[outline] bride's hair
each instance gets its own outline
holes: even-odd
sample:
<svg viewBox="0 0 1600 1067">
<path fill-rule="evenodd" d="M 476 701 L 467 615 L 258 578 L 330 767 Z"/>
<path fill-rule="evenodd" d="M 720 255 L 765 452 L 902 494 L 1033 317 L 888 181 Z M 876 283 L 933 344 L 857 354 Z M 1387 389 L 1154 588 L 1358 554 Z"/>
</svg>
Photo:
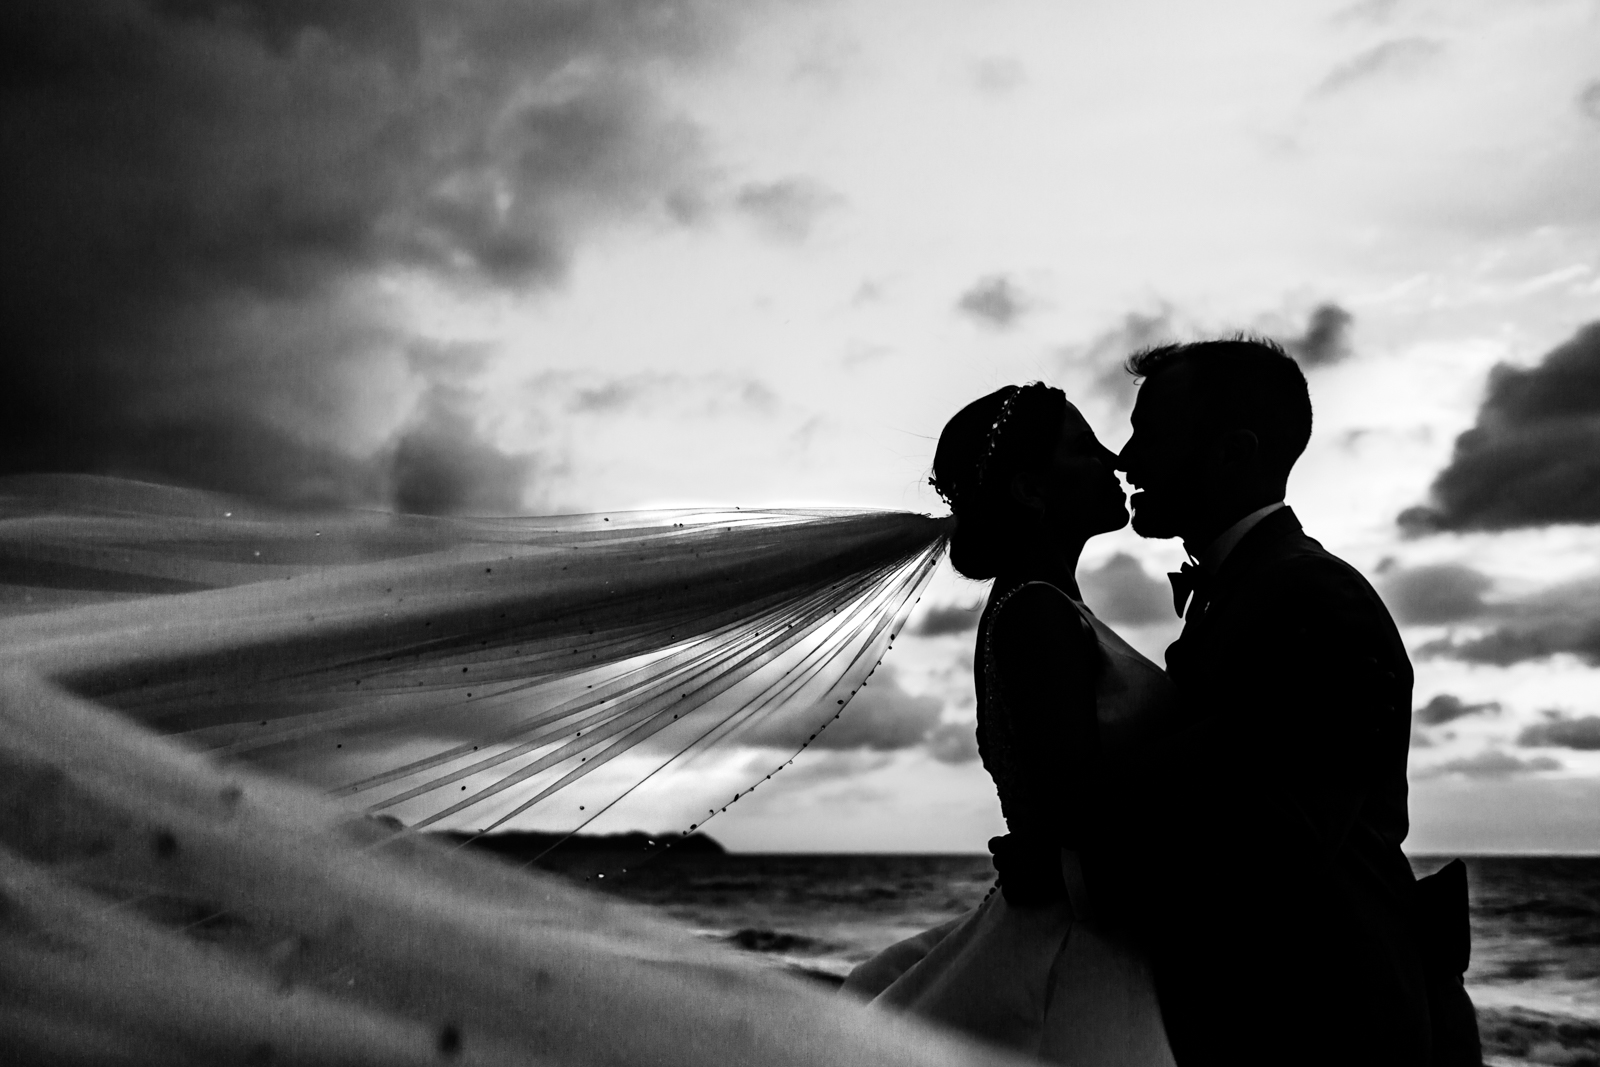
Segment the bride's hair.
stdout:
<svg viewBox="0 0 1600 1067">
<path fill-rule="evenodd" d="M 979 580 L 996 577 L 1004 562 L 1008 540 L 1034 517 L 1010 494 L 1013 475 L 1038 469 L 1046 463 L 1060 435 L 1067 402 L 1062 390 L 1036 382 L 1021 386 L 1006 386 L 969 404 L 950 419 L 941 433 L 929 482 L 950 506 L 958 522 L 950 543 L 950 559 L 959 574 Z"/>
</svg>

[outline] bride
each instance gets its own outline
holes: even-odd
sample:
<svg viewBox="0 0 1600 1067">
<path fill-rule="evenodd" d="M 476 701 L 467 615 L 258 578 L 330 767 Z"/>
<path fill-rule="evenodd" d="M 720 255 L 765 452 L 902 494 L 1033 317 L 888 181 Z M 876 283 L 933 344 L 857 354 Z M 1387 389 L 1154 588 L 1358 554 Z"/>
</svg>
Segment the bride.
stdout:
<svg viewBox="0 0 1600 1067">
<path fill-rule="evenodd" d="M 897 944 L 855 969 L 844 987 L 847 992 L 1057 1063 L 1150 1067 L 1172 1064 L 1149 967 L 1131 941 L 1097 919 L 1097 903 L 1087 895 L 1077 854 L 1098 765 L 1110 764 L 1160 728 L 1173 693 L 1164 672 L 1128 646 L 1083 604 L 1074 572 L 1087 538 L 1125 526 L 1129 517 L 1110 453 L 1060 390 L 1036 383 L 1003 388 L 968 405 L 950 420 L 940 437 L 931 481 L 958 519 L 949 550 L 954 567 L 968 578 L 995 582 L 978 628 L 975 675 L 980 753 L 997 791 L 1009 833 L 990 842 L 999 876 L 997 889 L 969 913 Z"/>
</svg>

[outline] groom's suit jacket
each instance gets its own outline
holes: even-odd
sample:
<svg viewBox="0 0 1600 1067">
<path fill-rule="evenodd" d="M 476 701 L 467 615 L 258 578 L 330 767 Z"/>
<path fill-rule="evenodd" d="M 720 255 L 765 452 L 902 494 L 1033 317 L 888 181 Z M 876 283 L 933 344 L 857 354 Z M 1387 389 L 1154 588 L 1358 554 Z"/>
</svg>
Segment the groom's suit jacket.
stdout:
<svg viewBox="0 0 1600 1067">
<path fill-rule="evenodd" d="M 1180 1067 L 1208 1064 L 1429 1064 L 1431 1055 L 1428 997 L 1413 921 L 1414 877 L 1400 846 L 1408 830 L 1406 769 L 1413 676 L 1402 641 L 1384 605 L 1361 575 L 1305 534 L 1287 507 L 1264 518 L 1239 542 L 1188 610 L 1182 636 L 1167 651 L 1168 669 L 1180 695 L 1179 726 L 1151 757 L 1121 775 L 1122 792 L 1112 792 L 1100 839 L 1088 848 L 1091 893 L 1145 939 L 1154 963 L 1167 1027 Z"/>
</svg>

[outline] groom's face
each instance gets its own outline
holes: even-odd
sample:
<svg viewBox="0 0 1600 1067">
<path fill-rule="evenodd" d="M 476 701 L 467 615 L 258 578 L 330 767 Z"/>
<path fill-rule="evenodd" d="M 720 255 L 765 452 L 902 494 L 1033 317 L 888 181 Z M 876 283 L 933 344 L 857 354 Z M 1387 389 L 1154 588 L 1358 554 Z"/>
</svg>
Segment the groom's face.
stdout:
<svg viewBox="0 0 1600 1067">
<path fill-rule="evenodd" d="M 1149 538 L 1184 537 L 1198 513 L 1203 487 L 1203 443 L 1198 432 L 1198 412 L 1191 368 L 1179 363 L 1156 374 L 1141 384 L 1131 418 L 1133 434 L 1121 452 L 1117 464 L 1136 490 L 1130 501 L 1133 508 L 1132 526 L 1136 533 Z"/>
</svg>

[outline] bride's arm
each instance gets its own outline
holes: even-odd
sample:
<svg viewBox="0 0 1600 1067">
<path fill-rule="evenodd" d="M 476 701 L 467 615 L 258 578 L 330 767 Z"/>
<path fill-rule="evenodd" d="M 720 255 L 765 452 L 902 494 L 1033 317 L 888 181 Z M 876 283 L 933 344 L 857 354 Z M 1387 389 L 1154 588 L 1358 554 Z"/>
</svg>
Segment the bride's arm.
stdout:
<svg viewBox="0 0 1600 1067">
<path fill-rule="evenodd" d="M 1053 847 L 1079 847 L 1100 749 L 1096 710 L 1096 690 L 1102 663 L 1096 634 L 1074 605 L 1056 589 L 1041 584 L 1024 587 L 1009 598 L 994 621 L 991 639 L 997 683 L 1017 741 L 1015 756 L 1022 761 L 1029 795 L 1024 826 L 1010 826 L 1011 831 L 1045 839 Z"/>
</svg>

